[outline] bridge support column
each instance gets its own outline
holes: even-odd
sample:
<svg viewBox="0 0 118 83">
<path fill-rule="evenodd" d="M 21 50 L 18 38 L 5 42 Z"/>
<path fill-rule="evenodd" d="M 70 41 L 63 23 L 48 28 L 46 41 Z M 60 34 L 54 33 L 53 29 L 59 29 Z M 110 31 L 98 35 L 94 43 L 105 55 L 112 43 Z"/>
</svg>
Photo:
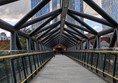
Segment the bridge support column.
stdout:
<svg viewBox="0 0 118 83">
<path fill-rule="evenodd" d="M 35 50 L 38 51 L 39 49 L 39 44 L 37 40 L 35 43 Z"/>
<path fill-rule="evenodd" d="M 27 49 L 30 53 L 31 49 L 31 38 L 28 38 L 26 41 L 27 45 Z"/>
<path fill-rule="evenodd" d="M 16 50 L 17 49 L 16 42 L 16 32 L 11 32 L 11 39 L 10 46 L 10 50 Z"/>
<path fill-rule="evenodd" d="M 83 42 L 80 42 L 80 48 L 82 51 L 83 47 Z"/>
<path fill-rule="evenodd" d="M 100 36 L 98 36 L 96 37 L 97 45 L 97 49 L 100 49 Z"/>
<path fill-rule="evenodd" d="M 87 49 L 91 48 L 89 47 L 90 45 L 89 44 L 89 40 L 88 38 L 86 42 L 87 44 Z"/>
<path fill-rule="evenodd" d="M 118 28 L 114 29 L 114 32 L 112 38 L 110 42 L 109 48 L 113 48 L 114 47 L 116 42 L 118 38 L 118 29 L 116 29 Z"/>
</svg>

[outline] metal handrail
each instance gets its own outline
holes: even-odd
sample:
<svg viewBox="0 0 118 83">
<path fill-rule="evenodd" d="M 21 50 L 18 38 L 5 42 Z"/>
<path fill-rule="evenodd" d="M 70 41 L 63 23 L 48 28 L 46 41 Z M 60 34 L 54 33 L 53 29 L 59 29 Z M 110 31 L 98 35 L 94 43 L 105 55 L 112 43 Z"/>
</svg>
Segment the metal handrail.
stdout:
<svg viewBox="0 0 118 83">
<path fill-rule="evenodd" d="M 74 50 L 72 51 L 67 51 L 70 52 L 83 52 L 92 53 L 90 52 L 97 53 L 110 53 L 117 54 L 118 52 L 117 50 Z"/>
<path fill-rule="evenodd" d="M 46 53 L 50 51 L 43 51 L 41 52 L 32 52 L 20 54 L 14 54 L 2 56 L 0 56 L 0 60 L 3 59 L 13 58 L 17 57 L 26 56 L 37 54 Z"/>
</svg>

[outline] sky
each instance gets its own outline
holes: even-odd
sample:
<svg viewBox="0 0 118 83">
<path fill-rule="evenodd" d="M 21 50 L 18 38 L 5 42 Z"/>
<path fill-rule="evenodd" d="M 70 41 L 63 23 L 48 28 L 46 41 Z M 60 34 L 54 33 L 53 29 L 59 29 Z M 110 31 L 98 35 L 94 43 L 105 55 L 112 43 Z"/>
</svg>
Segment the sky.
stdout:
<svg viewBox="0 0 118 83">
<path fill-rule="evenodd" d="M 0 19 L 1 19 L 13 25 L 14 25 L 26 14 L 31 10 L 31 4 L 30 0 L 20 0 L 6 5 L 0 6 L 0 11 L 3 11 L 1 12 L 0 13 Z M 99 16 L 96 12 L 92 11 L 92 10 L 89 6 L 84 3 L 84 12 L 90 14 L 92 14 L 93 16 L 93 14 L 97 16 L 98 18 Z M 84 21 L 88 23 L 86 24 L 89 24 L 95 29 L 98 31 L 100 31 L 102 26 L 98 24 L 94 23 L 90 22 L 92 21 L 86 20 Z M 0 28 L 0 32 L 4 32 L 8 35 L 6 36 L 10 36 L 10 33 L 7 32 L 1 29 Z M 98 4 L 101 5 L 100 0 L 94 0 L 97 1 Z"/>
</svg>

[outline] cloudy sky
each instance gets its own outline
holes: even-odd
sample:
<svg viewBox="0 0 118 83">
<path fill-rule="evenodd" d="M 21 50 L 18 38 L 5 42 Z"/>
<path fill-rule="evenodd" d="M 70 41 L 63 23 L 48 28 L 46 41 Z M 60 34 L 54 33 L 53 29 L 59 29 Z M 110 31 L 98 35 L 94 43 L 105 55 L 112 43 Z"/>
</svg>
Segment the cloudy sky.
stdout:
<svg viewBox="0 0 118 83">
<path fill-rule="evenodd" d="M 16 1 L 16 2 L 1 6 L 0 7 L 0 11 L 3 11 L 1 12 L 0 13 L 0 19 L 2 19 L 13 25 L 17 22 L 26 14 L 31 10 L 31 2 L 30 1 L 32 0 L 18 0 L 20 1 Z M 89 11 L 89 14 L 99 15 L 97 13 L 92 11 L 92 10 L 89 6 L 84 3 L 84 8 L 85 12 L 84 10 L 85 14 L 87 12 L 88 13 Z M 94 24 L 96 25 L 92 25 L 96 30 L 99 26 L 100 29 L 101 26 Z M 98 4 L 101 5 L 100 1 L 102 0 L 94 0 L 97 1 Z M 91 22 L 87 21 L 85 21 L 89 23 L 87 24 L 91 24 Z M 7 35 L 10 35 L 8 32 Z M 1 32 L 1 28 L 0 30 Z M 2 31 L 4 31 L 3 29 Z"/>
<path fill-rule="evenodd" d="M 11 3 L 6 5 L 0 6 L 0 11 L 3 11 L 1 12 L 0 13 L 0 18 L 5 19 L 3 18 L 14 19 L 20 19 L 21 18 L 31 9 L 30 4 L 30 0 L 20 0 L 18 1 L 17 1 L 13 3 Z"/>
</svg>

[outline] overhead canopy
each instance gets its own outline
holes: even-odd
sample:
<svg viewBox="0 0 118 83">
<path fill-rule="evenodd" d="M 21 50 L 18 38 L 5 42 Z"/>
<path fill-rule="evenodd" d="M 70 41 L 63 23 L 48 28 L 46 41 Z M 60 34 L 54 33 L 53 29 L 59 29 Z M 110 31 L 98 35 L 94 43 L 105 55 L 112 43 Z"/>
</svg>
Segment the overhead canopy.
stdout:
<svg viewBox="0 0 118 83">
<path fill-rule="evenodd" d="M 76 10 L 69 9 L 69 4 L 70 0 L 62 0 L 62 4 L 61 8 L 58 9 L 48 13 L 40 16 L 34 19 L 30 20 L 28 20 L 39 11 L 47 4 L 48 4 L 50 0 L 43 0 L 39 3 L 38 3 L 36 7 L 35 7 L 28 13 L 18 22 L 17 22 L 15 26 L 13 26 L 9 24 L 1 19 L 0 22 L 0 27 L 11 32 L 17 31 L 20 34 L 25 37 L 30 37 L 35 39 L 33 40 L 37 40 L 42 44 L 51 48 L 58 44 L 62 44 L 64 46 L 68 48 L 69 47 L 78 44 L 91 38 L 112 32 L 114 28 L 117 28 L 118 23 L 103 10 L 92 0 L 82 0 L 86 3 L 92 8 L 99 14 L 104 18 L 98 18 L 94 16 L 86 14 L 82 12 L 74 11 Z M 113 28 L 105 31 L 98 32 L 95 30 L 89 25 L 83 21 L 83 20 L 79 17 L 84 18 L 100 23 L 106 25 L 110 27 L 112 27 Z M 20 31 L 20 29 L 22 29 L 28 26 L 36 23 L 41 21 L 44 20 L 43 23 L 36 26 L 35 30 L 31 31 L 30 34 L 26 34 L 26 33 Z M 0 5 L 2 5 L 10 3 L 19 0 L 2 0 L 1 2 L 0 0 Z M 78 23 L 74 24 L 73 22 L 68 21 L 67 16 L 69 16 Z M 87 32 L 93 35 L 94 36 L 89 37 L 85 34 L 83 33 L 86 32 Z M 58 18 L 60 17 L 59 21 L 54 21 L 55 18 L 59 17 Z"/>
</svg>

